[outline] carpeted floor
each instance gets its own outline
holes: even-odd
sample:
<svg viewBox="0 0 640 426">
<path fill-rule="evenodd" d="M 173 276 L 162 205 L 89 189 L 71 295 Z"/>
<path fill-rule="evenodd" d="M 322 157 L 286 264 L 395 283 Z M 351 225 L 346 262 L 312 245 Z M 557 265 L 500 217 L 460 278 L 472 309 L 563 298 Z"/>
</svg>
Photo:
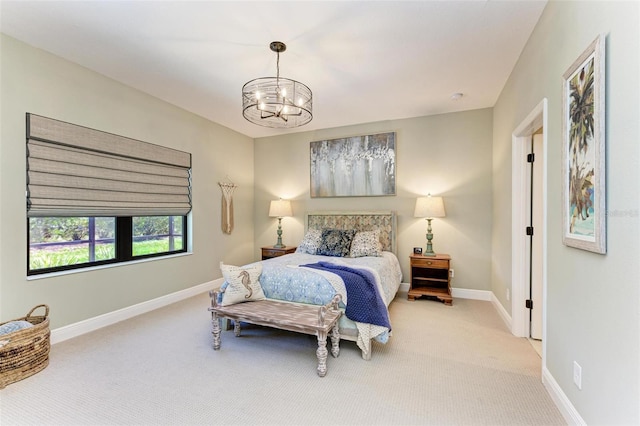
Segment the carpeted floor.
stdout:
<svg viewBox="0 0 640 426">
<path fill-rule="evenodd" d="M 387 346 L 375 343 L 371 361 L 363 360 L 355 343 L 342 341 L 339 359 L 329 356 L 327 377 L 321 378 L 316 375 L 316 337 L 251 326 L 244 328 L 240 339 L 231 331 L 223 332 L 221 351 L 213 351 L 208 296 L 204 294 L 53 346 L 49 366 L 41 372 L 0 391 L 0 424 L 5 425 L 119 425 L 256 424 L 433 425 L 560 425 L 565 422 L 541 383 L 539 357 L 526 339 L 512 337 L 489 302 L 455 299 L 452 308 L 431 300 L 406 301 L 406 293 L 400 293 L 389 307 L 394 334 Z"/>
</svg>

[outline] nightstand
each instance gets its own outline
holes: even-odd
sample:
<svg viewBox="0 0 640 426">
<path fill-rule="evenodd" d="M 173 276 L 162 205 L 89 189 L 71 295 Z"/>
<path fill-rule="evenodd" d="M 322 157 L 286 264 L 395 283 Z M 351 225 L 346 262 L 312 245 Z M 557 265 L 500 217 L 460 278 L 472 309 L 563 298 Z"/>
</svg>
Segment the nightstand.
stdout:
<svg viewBox="0 0 640 426">
<path fill-rule="evenodd" d="M 275 248 L 271 246 L 269 247 L 262 247 L 262 260 L 268 259 L 281 256 L 287 254 L 294 253 L 298 247 L 294 246 L 287 246 L 283 248 Z"/>
<path fill-rule="evenodd" d="M 451 289 L 450 284 L 450 256 L 446 254 L 438 254 L 435 256 L 411 255 L 410 258 L 411 273 L 410 288 L 408 294 L 408 299 L 412 301 L 417 297 L 426 296 L 431 296 L 436 298 L 448 305 L 452 305 Z"/>
</svg>

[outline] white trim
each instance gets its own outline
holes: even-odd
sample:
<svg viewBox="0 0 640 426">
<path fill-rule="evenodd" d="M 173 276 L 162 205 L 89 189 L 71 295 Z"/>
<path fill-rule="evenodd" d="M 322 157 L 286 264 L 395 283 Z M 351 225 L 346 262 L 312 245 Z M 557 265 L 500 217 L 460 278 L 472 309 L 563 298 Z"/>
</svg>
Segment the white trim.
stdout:
<svg viewBox="0 0 640 426">
<path fill-rule="evenodd" d="M 510 315 L 503 306 L 493 292 L 491 294 L 491 301 L 494 307 L 502 319 L 509 330 L 512 330 L 512 319 Z"/>
<path fill-rule="evenodd" d="M 220 286 L 224 280 L 221 278 L 125 308 L 56 329 L 51 331 L 51 344 L 55 344 L 107 326 L 197 295 Z M 546 367 L 542 367 L 542 382 L 546 389 L 568 424 L 573 425 L 586 425 L 586 423 L 569 400 Z M 456 297 L 461 298 L 490 301 L 500 316 L 510 328 L 511 318 L 493 292 L 482 290 L 452 288 L 452 295 Z M 408 291 L 409 283 L 401 283 L 399 291 Z"/>
<path fill-rule="evenodd" d="M 51 331 L 51 344 L 55 344 L 96 330 L 139 315 L 197 295 L 220 286 L 223 282 L 223 278 L 211 281 L 183 290 L 111 312 L 55 329 Z"/>
<path fill-rule="evenodd" d="M 480 300 L 487 301 L 491 301 L 492 295 L 492 291 L 482 290 L 469 289 L 457 288 L 452 288 L 452 297 L 467 299 Z"/>
<path fill-rule="evenodd" d="M 154 299 L 91 318 L 72 324 L 55 329 L 51 331 L 51 344 L 55 344 L 99 329 L 116 323 L 151 311 L 194 296 L 218 287 L 224 282 L 223 278 L 211 281 Z M 464 289 L 452 288 L 452 294 L 454 297 L 480 300 L 491 300 L 492 293 L 488 291 L 468 289 Z M 401 283 L 399 291 L 407 292 L 409 289 L 409 283 Z"/>
<path fill-rule="evenodd" d="M 107 269 L 127 266 L 142 263 L 157 261 L 180 257 L 193 255 L 191 248 L 186 252 L 184 252 L 166 255 L 133 260 L 122 262 L 112 263 L 101 265 L 84 267 L 80 268 L 60 271 L 42 274 L 30 275 L 26 276 L 27 281 L 42 279 L 73 274 L 84 273 L 103 269 Z M 190 237 L 188 241 L 192 241 Z"/>
<path fill-rule="evenodd" d="M 575 408 L 549 371 L 546 367 L 543 367 L 542 374 L 542 382 L 557 407 L 569 425 L 585 425 L 587 424 Z"/>
<path fill-rule="evenodd" d="M 546 354 L 547 342 L 547 300 L 548 252 L 547 248 L 548 236 L 548 222 L 547 218 L 548 204 L 547 181 L 549 152 L 548 147 L 548 102 L 545 97 L 529 114 L 514 131 L 512 135 L 512 275 L 511 291 L 512 299 L 512 332 L 515 336 L 528 337 L 529 333 L 529 312 L 524 302 L 528 297 L 528 262 L 525 258 L 525 242 L 526 236 L 524 230 L 526 226 L 527 203 L 524 197 L 528 192 L 526 185 L 526 165 L 523 159 L 525 155 L 525 146 L 529 144 L 531 136 L 538 128 L 543 128 L 542 193 L 542 316 L 542 357 L 541 370 L 542 380 L 554 401 L 567 420 L 574 424 L 584 424 L 584 422 L 561 389 L 547 370 Z"/>
<path fill-rule="evenodd" d="M 548 153 L 547 144 L 547 101 L 545 97 L 521 123 L 514 131 L 512 135 L 512 277 L 511 287 L 512 303 L 512 333 L 519 337 L 527 337 L 529 333 L 529 313 L 525 306 L 524 302 L 528 297 L 528 262 L 525 258 L 525 250 L 520 249 L 525 246 L 526 235 L 524 231 L 527 224 L 527 213 L 525 196 L 528 192 L 526 174 L 526 168 L 524 160 L 526 152 L 525 147 L 530 141 L 531 135 L 539 128 L 543 127 L 543 169 L 542 184 L 543 188 L 542 201 L 543 222 L 542 243 L 542 275 L 543 297 L 542 305 L 543 368 L 546 364 L 546 299 L 547 277 L 547 160 Z"/>
<path fill-rule="evenodd" d="M 483 290 L 456 288 L 451 288 L 452 297 L 456 298 L 467 299 L 479 300 L 486 301 L 492 301 L 492 299 L 496 299 L 491 291 Z M 408 292 L 410 288 L 410 283 L 401 283 L 398 292 Z"/>
<path fill-rule="evenodd" d="M 541 380 L 552 400 L 564 418 L 568 425 L 573 425 L 586 426 L 586 422 L 582 418 L 578 412 L 570 401 L 548 369 L 546 368 L 546 364 L 543 364 L 541 376 Z M 505 322 L 508 328 L 511 328 L 511 318 L 500 302 L 492 292 L 492 303 L 498 313 Z"/>
</svg>

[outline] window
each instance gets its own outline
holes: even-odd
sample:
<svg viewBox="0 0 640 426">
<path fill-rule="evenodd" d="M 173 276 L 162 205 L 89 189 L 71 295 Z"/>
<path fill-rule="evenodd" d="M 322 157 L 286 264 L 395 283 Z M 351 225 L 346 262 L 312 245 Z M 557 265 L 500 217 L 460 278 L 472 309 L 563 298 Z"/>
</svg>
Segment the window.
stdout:
<svg viewBox="0 0 640 426">
<path fill-rule="evenodd" d="M 27 175 L 28 275 L 38 274 L 185 252 L 187 245 L 187 215 L 191 208 L 191 154 L 185 152 L 27 113 Z"/>
<path fill-rule="evenodd" d="M 48 272 L 60 268 L 83 264 L 107 261 L 115 259 L 115 218 L 59 217 L 51 217 L 41 218 L 29 218 L 29 273 L 40 270 Z"/>
<path fill-rule="evenodd" d="M 29 248 L 28 275 L 33 275 L 127 261 L 143 258 L 186 252 L 186 236 L 183 231 L 186 227 L 186 216 L 146 216 L 140 217 L 45 217 L 29 218 Z"/>
<path fill-rule="evenodd" d="M 132 217 L 133 228 L 132 249 L 132 256 L 137 257 L 170 252 L 183 251 L 183 233 L 184 225 L 182 217 L 174 216 L 149 216 L 145 217 Z"/>
</svg>

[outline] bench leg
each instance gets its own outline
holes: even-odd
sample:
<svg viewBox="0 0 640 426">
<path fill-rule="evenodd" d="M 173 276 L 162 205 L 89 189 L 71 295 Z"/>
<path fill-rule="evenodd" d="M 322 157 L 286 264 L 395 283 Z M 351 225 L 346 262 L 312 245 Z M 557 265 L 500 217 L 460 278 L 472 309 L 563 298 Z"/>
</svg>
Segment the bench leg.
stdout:
<svg viewBox="0 0 640 426">
<path fill-rule="evenodd" d="M 331 341 L 332 345 L 331 352 L 333 357 L 338 357 L 340 349 L 339 346 L 340 339 L 339 328 L 337 324 L 333 327 L 331 334 Z"/>
<path fill-rule="evenodd" d="M 239 320 L 234 320 L 234 333 L 236 337 L 239 337 L 241 332 L 241 325 Z"/>
<path fill-rule="evenodd" d="M 327 369 L 326 363 L 327 359 L 328 352 L 326 347 L 327 339 L 327 332 L 317 331 L 318 348 L 316 352 L 318 360 L 317 372 L 320 377 L 324 377 L 326 375 Z"/>
<path fill-rule="evenodd" d="M 221 332 L 220 325 L 220 320 L 215 312 L 212 312 L 212 326 L 213 332 L 212 330 L 213 338 L 213 348 L 214 350 L 218 350 L 220 349 L 221 341 L 220 336 Z"/>
</svg>

